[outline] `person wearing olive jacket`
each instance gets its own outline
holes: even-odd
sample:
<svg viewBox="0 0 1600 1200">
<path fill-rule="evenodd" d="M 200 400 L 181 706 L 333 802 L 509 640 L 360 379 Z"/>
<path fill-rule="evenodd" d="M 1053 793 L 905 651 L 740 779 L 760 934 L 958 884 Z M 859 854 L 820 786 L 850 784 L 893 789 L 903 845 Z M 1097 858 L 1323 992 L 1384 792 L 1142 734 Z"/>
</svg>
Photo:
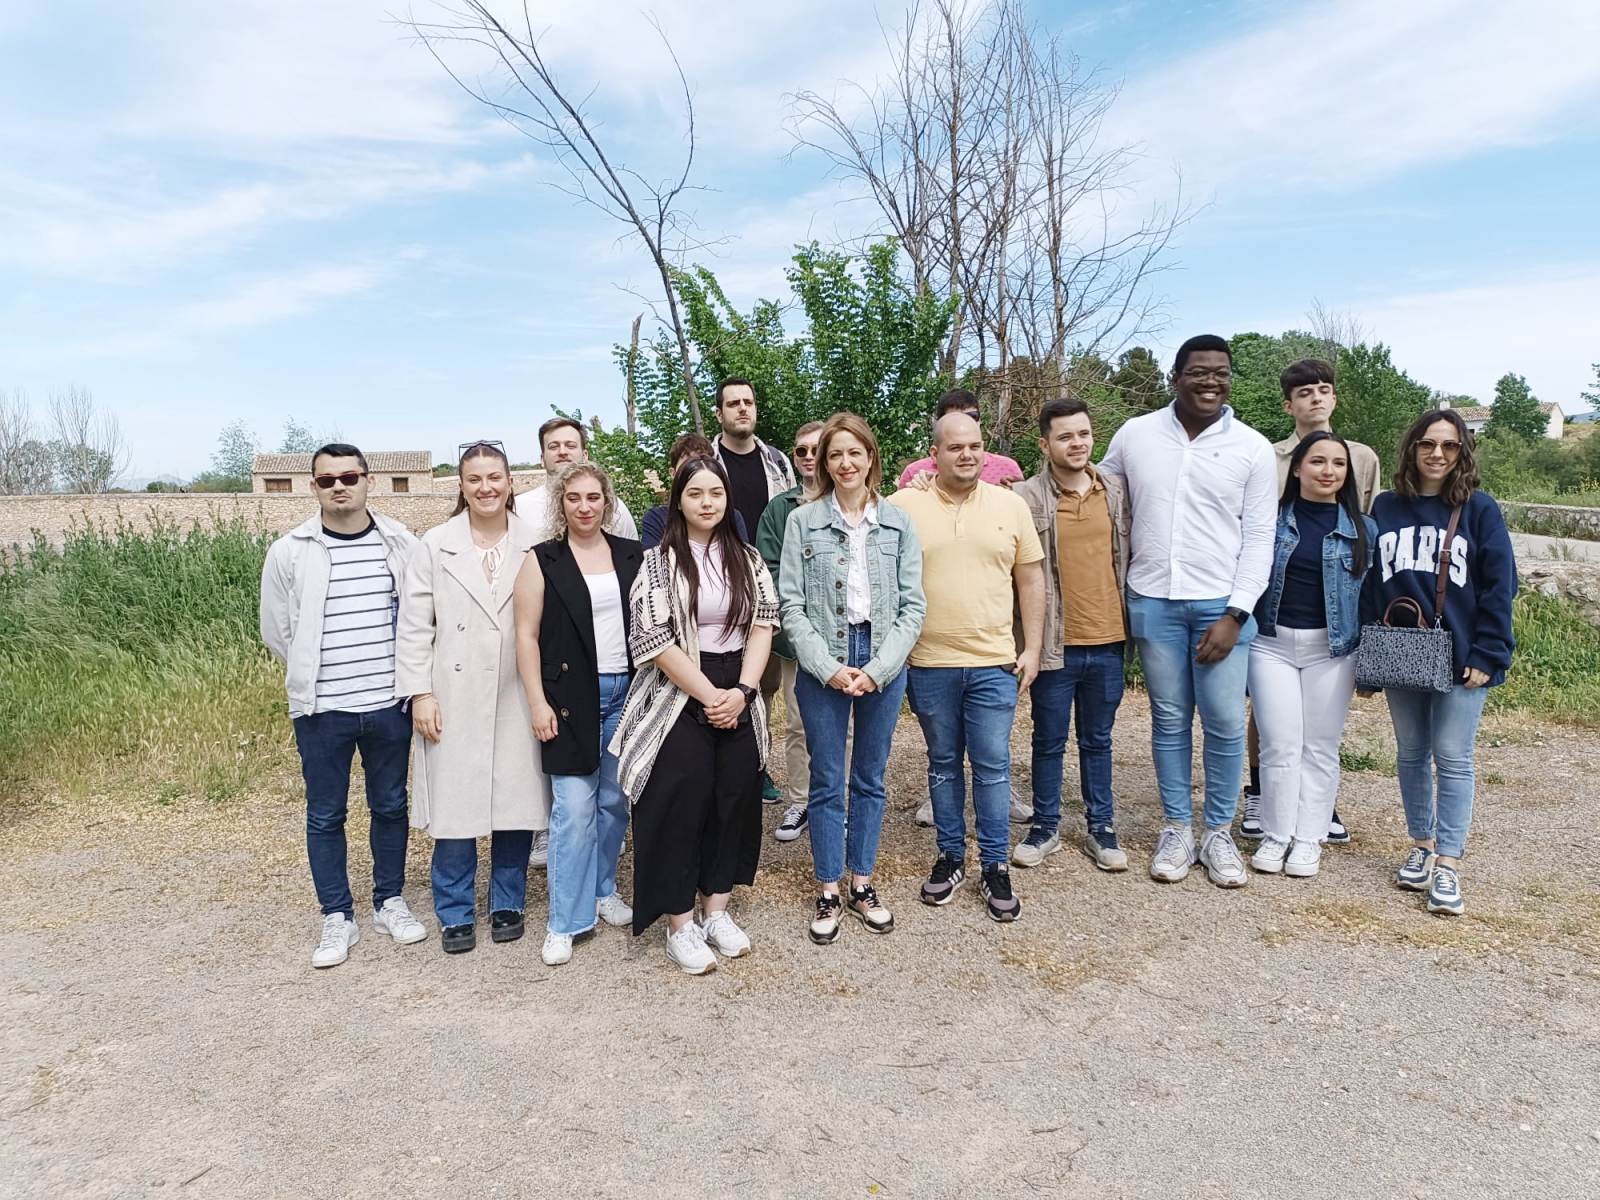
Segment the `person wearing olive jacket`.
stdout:
<svg viewBox="0 0 1600 1200">
<path fill-rule="evenodd" d="M 786 522 L 778 584 L 782 624 L 802 668 L 794 686 L 810 749 L 809 826 L 815 876 L 821 888 L 809 932 L 814 943 L 829 944 L 837 938 L 843 904 L 838 884 L 847 866 L 851 874 L 848 909 L 872 933 L 891 932 L 894 918 L 877 897 L 871 881 L 885 806 L 885 767 L 907 683 L 905 661 L 919 635 L 926 612 L 920 543 L 910 515 L 879 497 L 883 469 L 876 440 L 866 422 L 854 414 L 840 412 L 826 421 L 819 438 L 815 498 L 795 509 Z M 850 758 L 848 816 L 846 821 L 845 752 L 852 716 L 856 725 Z"/>
</svg>

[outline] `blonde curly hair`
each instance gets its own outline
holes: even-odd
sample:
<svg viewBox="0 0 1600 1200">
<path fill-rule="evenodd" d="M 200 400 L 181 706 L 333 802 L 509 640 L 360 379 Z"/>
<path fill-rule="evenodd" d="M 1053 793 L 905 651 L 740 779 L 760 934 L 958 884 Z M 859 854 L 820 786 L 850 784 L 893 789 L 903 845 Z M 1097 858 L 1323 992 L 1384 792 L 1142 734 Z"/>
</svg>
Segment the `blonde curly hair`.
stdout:
<svg viewBox="0 0 1600 1200">
<path fill-rule="evenodd" d="M 564 496 L 570 482 L 576 478 L 587 475 L 595 479 L 600 485 L 604 499 L 604 509 L 601 521 L 601 529 L 609 529 L 617 510 L 617 501 L 612 483 L 606 470 L 596 463 L 586 461 L 567 465 L 559 471 L 549 485 L 549 524 L 553 538 L 565 538 L 568 533 L 568 526 L 564 505 Z"/>
</svg>

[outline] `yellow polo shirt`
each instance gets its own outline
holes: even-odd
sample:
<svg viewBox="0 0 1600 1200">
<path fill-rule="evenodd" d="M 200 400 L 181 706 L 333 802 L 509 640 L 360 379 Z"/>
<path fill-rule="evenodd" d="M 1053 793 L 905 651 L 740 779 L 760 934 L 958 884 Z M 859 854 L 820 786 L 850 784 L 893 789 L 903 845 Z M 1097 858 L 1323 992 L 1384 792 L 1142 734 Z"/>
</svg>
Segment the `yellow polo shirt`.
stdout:
<svg viewBox="0 0 1600 1200">
<path fill-rule="evenodd" d="M 936 486 L 923 490 L 903 488 L 888 499 L 910 515 L 921 543 L 927 612 L 921 634 L 909 657 L 910 665 L 922 667 L 977 667 L 1015 664 L 1017 654 L 1013 626 L 1013 567 L 1043 560 L 1044 554 L 1026 503 L 1007 489 L 981 482 L 964 501 L 956 502 Z"/>
</svg>

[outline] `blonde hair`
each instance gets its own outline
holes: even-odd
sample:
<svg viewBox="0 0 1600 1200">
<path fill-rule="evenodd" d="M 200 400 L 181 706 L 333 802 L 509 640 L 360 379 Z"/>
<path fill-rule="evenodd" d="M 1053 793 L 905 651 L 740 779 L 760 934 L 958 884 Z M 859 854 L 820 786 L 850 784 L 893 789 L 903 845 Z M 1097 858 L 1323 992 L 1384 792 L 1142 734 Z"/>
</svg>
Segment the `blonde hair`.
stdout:
<svg viewBox="0 0 1600 1200">
<path fill-rule="evenodd" d="M 819 500 L 825 498 L 835 490 L 834 482 L 826 467 L 829 444 L 838 433 L 848 433 L 854 436 L 869 453 L 870 459 L 865 481 L 868 497 L 877 498 L 881 495 L 882 473 L 881 454 L 874 434 L 864 419 L 854 413 L 842 412 L 833 415 L 824 422 L 819 440 L 814 482 L 808 499 Z"/>
<path fill-rule="evenodd" d="M 604 500 L 604 508 L 601 520 L 601 529 L 609 528 L 617 509 L 617 502 L 613 486 L 605 469 L 592 461 L 565 465 L 550 484 L 550 503 L 549 524 L 553 538 L 565 538 L 568 534 L 568 525 L 564 505 L 564 494 L 572 480 L 586 475 L 595 479 L 600 485 Z"/>
</svg>

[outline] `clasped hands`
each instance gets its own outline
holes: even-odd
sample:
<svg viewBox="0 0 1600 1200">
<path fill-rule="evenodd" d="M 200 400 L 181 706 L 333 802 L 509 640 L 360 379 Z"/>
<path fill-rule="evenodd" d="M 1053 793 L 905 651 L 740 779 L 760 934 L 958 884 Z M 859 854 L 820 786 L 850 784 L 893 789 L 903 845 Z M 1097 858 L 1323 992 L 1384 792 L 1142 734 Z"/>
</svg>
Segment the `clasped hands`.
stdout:
<svg viewBox="0 0 1600 1200">
<path fill-rule="evenodd" d="M 877 690 L 875 682 L 860 668 L 845 666 L 838 669 L 829 681 L 829 686 L 852 697 L 859 697 Z"/>
</svg>

